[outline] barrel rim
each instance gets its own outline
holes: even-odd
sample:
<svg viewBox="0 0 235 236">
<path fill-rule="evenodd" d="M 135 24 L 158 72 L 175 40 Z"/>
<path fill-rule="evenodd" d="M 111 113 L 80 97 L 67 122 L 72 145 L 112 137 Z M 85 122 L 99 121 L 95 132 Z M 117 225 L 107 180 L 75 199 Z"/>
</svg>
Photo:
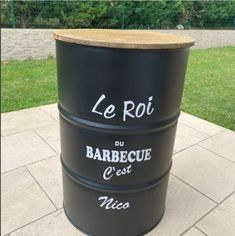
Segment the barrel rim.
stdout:
<svg viewBox="0 0 235 236">
<path fill-rule="evenodd" d="M 195 40 L 189 36 L 185 36 L 168 33 L 164 33 L 153 30 L 140 30 L 102 29 L 67 29 L 63 30 L 57 30 L 53 32 L 55 40 L 84 45 L 98 47 L 114 48 L 133 49 L 168 49 L 187 48 L 193 46 L 195 42 Z"/>
</svg>

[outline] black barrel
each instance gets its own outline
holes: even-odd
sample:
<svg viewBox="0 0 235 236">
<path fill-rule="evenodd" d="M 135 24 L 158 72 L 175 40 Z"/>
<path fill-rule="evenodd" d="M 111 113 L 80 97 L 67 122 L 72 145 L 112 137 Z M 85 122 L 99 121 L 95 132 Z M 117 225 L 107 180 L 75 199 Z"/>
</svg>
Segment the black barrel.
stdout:
<svg viewBox="0 0 235 236">
<path fill-rule="evenodd" d="M 93 30 L 63 30 L 55 32 L 57 65 L 61 140 L 61 157 L 63 177 L 64 210 L 68 218 L 74 226 L 89 235 L 104 236 L 132 236 L 145 234 L 158 224 L 164 213 L 169 173 L 172 162 L 172 156 L 177 122 L 180 112 L 180 106 L 189 51 L 194 42 L 191 38 L 163 34 L 151 31 Z"/>
</svg>

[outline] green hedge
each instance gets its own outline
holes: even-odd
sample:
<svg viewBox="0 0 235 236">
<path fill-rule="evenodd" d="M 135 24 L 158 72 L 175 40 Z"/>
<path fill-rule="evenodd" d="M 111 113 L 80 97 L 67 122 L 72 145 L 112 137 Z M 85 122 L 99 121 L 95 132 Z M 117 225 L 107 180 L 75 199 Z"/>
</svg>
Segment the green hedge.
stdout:
<svg viewBox="0 0 235 236">
<path fill-rule="evenodd" d="M 143 28 L 160 29 L 175 28 L 177 24 L 182 24 L 186 28 L 235 28 L 235 1 L 163 1 L 165 0 L 157 1 L 14 1 L 10 0 L 2 2 L 1 23 L 2 27 L 35 28 L 124 28 Z"/>
</svg>

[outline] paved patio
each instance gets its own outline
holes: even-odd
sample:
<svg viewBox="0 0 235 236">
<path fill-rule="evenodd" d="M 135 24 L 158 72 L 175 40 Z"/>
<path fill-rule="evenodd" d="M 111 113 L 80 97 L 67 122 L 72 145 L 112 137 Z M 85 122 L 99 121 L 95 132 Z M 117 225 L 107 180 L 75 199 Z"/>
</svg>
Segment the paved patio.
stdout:
<svg viewBox="0 0 235 236">
<path fill-rule="evenodd" d="M 54 236 L 78 236 L 84 235 L 76 230 L 67 220 L 62 209 L 62 194 L 61 171 L 59 156 L 60 151 L 58 115 L 56 104 L 2 114 L 2 196 L 2 235 L 19 236 L 43 236 L 47 235 Z M 147 236 L 201 236 L 206 235 L 217 236 L 235 235 L 235 132 L 223 128 L 182 112 L 179 121 L 173 159 L 173 165 L 171 173 L 167 198 L 165 215 L 161 223 Z"/>
</svg>

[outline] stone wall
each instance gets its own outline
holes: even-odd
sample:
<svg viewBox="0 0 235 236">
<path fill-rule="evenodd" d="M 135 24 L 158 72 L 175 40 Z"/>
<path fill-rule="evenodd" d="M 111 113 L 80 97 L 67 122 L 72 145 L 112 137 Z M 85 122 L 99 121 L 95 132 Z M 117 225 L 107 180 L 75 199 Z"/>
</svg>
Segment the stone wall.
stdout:
<svg viewBox="0 0 235 236">
<path fill-rule="evenodd" d="M 1 60 L 22 60 L 30 58 L 37 59 L 41 59 L 46 58 L 49 56 L 55 56 L 55 43 L 53 37 L 53 30 L 49 29 L 1 29 Z"/>
<path fill-rule="evenodd" d="M 53 29 L 1 29 L 1 60 L 22 60 L 30 58 L 35 59 L 40 59 L 47 58 L 50 56 L 55 56 L 55 43 L 53 37 Z M 200 48 L 221 47 L 229 45 L 235 45 L 235 30 L 164 30 L 164 32 L 175 33 L 177 34 L 188 35 L 196 39 L 196 43 L 193 49 Z"/>
</svg>

